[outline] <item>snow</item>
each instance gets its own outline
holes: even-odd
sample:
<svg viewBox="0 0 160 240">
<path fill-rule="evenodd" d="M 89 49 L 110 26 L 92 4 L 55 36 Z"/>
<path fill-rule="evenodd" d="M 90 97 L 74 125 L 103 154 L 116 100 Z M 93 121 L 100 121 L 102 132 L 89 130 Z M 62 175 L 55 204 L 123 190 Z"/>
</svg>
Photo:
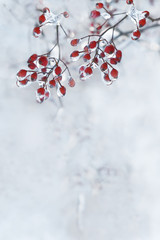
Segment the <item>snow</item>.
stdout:
<svg viewBox="0 0 160 240">
<path fill-rule="evenodd" d="M 7 240 L 98 240 L 158 240 L 160 236 L 159 224 L 160 220 L 160 196 L 159 192 L 160 184 L 159 172 L 160 166 L 159 160 L 160 124 L 159 92 L 160 86 L 159 77 L 160 73 L 159 42 L 160 32 L 158 28 L 149 31 L 144 34 L 141 41 L 137 42 L 128 41 L 123 47 L 123 60 L 119 67 L 120 77 L 112 86 L 108 87 L 103 84 L 97 71 L 94 77 L 83 82 L 78 81 L 75 69 L 76 63 L 72 65 L 73 74 L 77 81 L 75 89 L 68 89 L 67 94 L 63 99 L 63 107 L 62 109 L 57 97 L 55 102 L 47 101 L 43 104 L 36 104 L 35 95 L 36 86 L 30 86 L 26 88 L 16 88 L 16 74 L 19 69 L 25 66 L 25 62 L 34 51 L 41 52 L 47 48 L 47 43 L 42 44 L 42 40 L 33 39 L 31 35 L 33 26 L 39 14 L 35 10 L 35 6 L 39 1 L 22 1 L 1 0 L 1 27 L 0 62 L 1 66 L 0 138 L 0 239 Z M 87 30 L 87 17 L 93 3 L 88 0 L 75 1 L 71 0 L 59 1 L 41 1 L 56 10 L 62 11 L 69 10 L 71 18 L 65 28 L 76 30 L 78 35 L 84 34 Z M 158 16 L 160 4 L 158 0 L 153 7 L 144 1 L 136 1 L 139 9 L 148 9 Z M 120 7 L 123 9 L 123 2 Z"/>
</svg>

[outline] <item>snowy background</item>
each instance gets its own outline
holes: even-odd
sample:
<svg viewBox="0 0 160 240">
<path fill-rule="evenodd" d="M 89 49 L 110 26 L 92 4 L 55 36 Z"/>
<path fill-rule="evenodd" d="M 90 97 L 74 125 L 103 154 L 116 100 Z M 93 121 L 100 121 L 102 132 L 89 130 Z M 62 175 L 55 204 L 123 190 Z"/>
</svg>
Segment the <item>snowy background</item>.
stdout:
<svg viewBox="0 0 160 240">
<path fill-rule="evenodd" d="M 5 240 L 141 240 L 160 240 L 160 204 L 160 151 L 159 147 L 160 139 L 160 77 L 160 29 L 153 29 L 143 34 L 141 41 L 135 43 L 129 39 L 123 46 L 123 60 L 120 66 L 120 76 L 117 82 L 109 87 L 105 86 L 101 80 L 98 71 L 93 78 L 81 83 L 74 70 L 75 64 L 71 68 L 77 82 L 75 89 L 68 89 L 67 94 L 63 100 L 63 108 L 60 108 L 58 99 L 39 104 L 35 101 L 35 86 L 21 89 L 16 86 L 16 74 L 19 69 L 26 67 L 26 61 L 33 52 L 43 53 L 49 46 L 41 40 L 33 39 L 32 30 L 39 14 L 36 10 L 36 6 L 48 6 L 58 12 L 66 10 L 70 12 L 71 18 L 65 21 L 64 25 L 67 30 L 76 30 L 77 35 L 81 36 L 87 33 L 88 16 L 94 4 L 88 0 L 50 0 L 46 1 L 22 0 L 0 0 L 0 31 L 1 35 L 0 46 L 1 85 L 0 90 L 0 195 L 0 239 Z M 136 0 L 138 9 L 151 11 L 155 17 L 159 17 L 160 1 L 156 0 L 152 7 L 147 0 Z M 126 7 L 122 0 L 120 6 L 122 10 Z M 64 42 L 69 45 L 63 38 Z"/>
</svg>

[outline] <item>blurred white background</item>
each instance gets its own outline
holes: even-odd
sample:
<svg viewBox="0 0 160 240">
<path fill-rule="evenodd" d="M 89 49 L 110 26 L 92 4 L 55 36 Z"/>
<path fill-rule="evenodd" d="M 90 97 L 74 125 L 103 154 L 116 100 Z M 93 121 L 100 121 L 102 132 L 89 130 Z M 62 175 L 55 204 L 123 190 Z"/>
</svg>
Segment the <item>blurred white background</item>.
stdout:
<svg viewBox="0 0 160 240">
<path fill-rule="evenodd" d="M 42 53 L 49 47 L 44 40 L 34 39 L 32 35 L 32 30 L 39 14 L 36 10 L 36 6 L 48 6 L 54 11 L 60 12 L 65 10 L 69 11 L 71 17 L 65 21 L 64 25 L 67 30 L 74 30 L 78 36 L 83 36 L 87 31 L 89 21 L 88 17 L 89 13 L 94 7 L 94 2 L 87 0 L 52 0 L 44 1 L 26 0 L 0 0 L 0 30 L 1 34 L 0 45 L 1 86 L 0 91 L 1 100 L 0 105 L 0 239 L 5 240 L 141 240 L 160 240 L 160 234 L 159 226 L 160 220 L 160 175 L 160 110 L 159 106 L 160 100 L 160 28 L 151 29 L 142 35 L 141 41 L 135 42 L 128 39 L 123 46 L 123 61 L 119 66 L 120 76 L 116 83 L 109 87 L 105 86 L 98 71 L 95 76 L 85 82 L 80 82 L 75 69 L 77 64 L 73 64 L 71 68 L 78 85 L 73 89 L 68 89 L 67 93 L 63 100 L 63 109 L 59 108 L 57 98 L 55 103 L 49 100 L 42 104 L 36 103 L 35 98 L 36 85 L 21 89 L 16 86 L 16 74 L 19 69 L 25 68 L 28 57 L 33 53 Z M 149 10 L 153 16 L 159 17 L 160 1 L 155 1 L 154 5 L 150 5 L 148 0 L 136 0 L 137 6 L 140 10 Z M 65 53 L 69 56 L 71 49 L 61 33 L 62 40 L 66 44 Z M 125 1 L 120 1 L 120 10 L 126 8 Z M 128 21 L 130 25 L 132 30 L 132 23 Z"/>
</svg>

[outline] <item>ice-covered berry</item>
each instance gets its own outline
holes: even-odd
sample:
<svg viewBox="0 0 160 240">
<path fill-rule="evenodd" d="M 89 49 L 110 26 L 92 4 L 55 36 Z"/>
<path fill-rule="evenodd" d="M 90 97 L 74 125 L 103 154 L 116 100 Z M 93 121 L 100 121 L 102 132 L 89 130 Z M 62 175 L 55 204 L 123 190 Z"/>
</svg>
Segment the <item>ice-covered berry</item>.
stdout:
<svg viewBox="0 0 160 240">
<path fill-rule="evenodd" d="M 118 62 L 120 62 L 122 57 L 122 51 L 121 50 L 117 50 L 116 54 L 116 58 Z"/>
<path fill-rule="evenodd" d="M 48 60 L 46 56 L 41 56 L 38 61 L 39 61 L 39 64 L 46 67 L 48 64 Z"/>
<path fill-rule="evenodd" d="M 59 97 L 63 97 L 66 93 L 66 88 L 65 87 L 61 85 L 57 90 L 57 94 Z"/>
<path fill-rule="evenodd" d="M 113 68 L 110 73 L 112 77 L 116 79 L 117 77 L 118 79 L 118 71 L 117 70 Z"/>
<path fill-rule="evenodd" d="M 104 7 L 103 3 L 96 3 L 96 8 L 98 9 L 102 9 Z"/>
<path fill-rule="evenodd" d="M 40 95 L 44 95 L 45 93 L 45 88 L 41 88 L 43 87 L 37 89 L 37 94 Z"/>
<path fill-rule="evenodd" d="M 33 56 L 32 54 L 28 60 L 28 63 L 36 61 L 38 56 L 36 55 L 38 54 L 33 54 Z"/>
<path fill-rule="evenodd" d="M 140 20 L 139 21 L 139 27 L 142 27 L 146 25 L 146 19 L 145 18 Z"/>
<path fill-rule="evenodd" d="M 113 54 L 115 50 L 115 48 L 111 43 L 110 45 L 106 46 L 104 50 L 104 52 L 105 52 L 109 54 Z"/>
<path fill-rule="evenodd" d="M 75 85 L 75 80 L 70 76 L 68 82 L 68 84 L 70 87 L 74 87 Z"/>
<path fill-rule="evenodd" d="M 96 18 L 100 16 L 100 12 L 96 10 L 92 10 L 94 11 L 91 11 L 91 18 L 95 19 Z"/>
<path fill-rule="evenodd" d="M 31 61 L 28 65 L 29 68 L 33 70 L 38 67 L 36 65 L 36 64 L 32 62 Z"/>
<path fill-rule="evenodd" d="M 108 69 L 108 65 L 105 61 L 101 66 L 101 68 L 100 66 L 101 71 L 106 71 Z"/>
<path fill-rule="evenodd" d="M 126 0 L 126 3 L 129 4 L 133 4 L 133 0 Z"/>
<path fill-rule="evenodd" d="M 46 7 L 45 8 L 44 7 L 42 11 L 44 12 L 42 13 L 50 13 L 50 9 Z"/>
<path fill-rule="evenodd" d="M 41 35 L 41 31 L 40 27 L 36 27 L 33 29 L 33 33 L 34 37 L 37 37 L 35 38 L 39 37 L 40 33 Z"/>
<path fill-rule="evenodd" d="M 84 61 L 87 61 L 91 59 L 90 53 L 89 55 L 88 53 L 83 56 Z"/>
<path fill-rule="evenodd" d="M 95 41 L 91 41 L 89 45 L 89 48 L 93 49 L 96 48 L 97 42 Z"/>
<path fill-rule="evenodd" d="M 61 67 L 57 66 L 55 69 L 55 73 L 56 75 L 60 75 L 62 71 Z"/>
<path fill-rule="evenodd" d="M 88 67 L 84 70 L 87 75 L 91 75 L 93 72 L 91 67 Z"/>
<path fill-rule="evenodd" d="M 69 14 L 66 10 L 64 13 L 63 11 L 63 16 L 66 18 L 70 17 L 69 16 Z"/>
<path fill-rule="evenodd" d="M 49 85 L 51 89 L 52 88 L 56 86 L 56 81 L 53 79 L 49 81 Z"/>
<path fill-rule="evenodd" d="M 73 46 L 77 46 L 80 41 L 79 39 L 74 39 L 72 40 L 71 41 L 71 45 Z"/>
<path fill-rule="evenodd" d="M 17 73 L 17 77 L 23 78 L 26 77 L 27 73 L 27 70 L 22 69 Z"/>
<path fill-rule="evenodd" d="M 35 72 L 31 74 L 31 81 L 36 81 L 38 76 L 37 72 Z"/>
<path fill-rule="evenodd" d="M 141 34 L 139 30 L 138 29 L 136 30 L 132 33 L 132 38 L 131 36 L 132 40 L 136 40 L 140 38 Z"/>
<path fill-rule="evenodd" d="M 43 13 L 39 18 L 39 23 L 41 24 L 45 22 L 46 20 L 46 18 Z"/>
<path fill-rule="evenodd" d="M 79 51 L 73 51 L 70 56 L 70 57 L 72 60 L 73 61 L 77 61 L 78 60 L 80 56 Z"/>
</svg>

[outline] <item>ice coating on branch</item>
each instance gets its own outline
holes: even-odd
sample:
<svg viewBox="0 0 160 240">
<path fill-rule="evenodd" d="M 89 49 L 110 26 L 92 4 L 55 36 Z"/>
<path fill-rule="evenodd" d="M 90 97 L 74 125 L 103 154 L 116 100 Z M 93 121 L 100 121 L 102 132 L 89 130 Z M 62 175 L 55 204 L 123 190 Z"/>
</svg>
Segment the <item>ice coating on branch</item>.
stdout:
<svg viewBox="0 0 160 240">
<path fill-rule="evenodd" d="M 52 24 L 59 25 L 60 23 L 62 18 L 62 14 L 59 14 L 57 15 L 51 12 L 51 14 L 50 12 L 47 20 L 49 23 L 54 23 Z"/>
<path fill-rule="evenodd" d="M 137 24 L 138 22 L 139 24 L 139 20 L 143 19 L 147 16 L 145 16 L 145 12 L 137 10 L 135 6 L 136 5 L 132 5 L 130 8 L 129 12 L 128 10 L 128 15 L 135 24 L 135 20 Z"/>
<path fill-rule="evenodd" d="M 109 13 L 105 12 L 101 13 L 101 15 L 105 20 L 106 18 L 106 20 L 111 18 L 111 15 Z"/>
<path fill-rule="evenodd" d="M 129 12 L 128 10 L 128 15 L 131 19 L 133 21 L 137 21 L 138 19 L 139 12 L 135 7 L 133 4 L 130 8 Z"/>
</svg>

